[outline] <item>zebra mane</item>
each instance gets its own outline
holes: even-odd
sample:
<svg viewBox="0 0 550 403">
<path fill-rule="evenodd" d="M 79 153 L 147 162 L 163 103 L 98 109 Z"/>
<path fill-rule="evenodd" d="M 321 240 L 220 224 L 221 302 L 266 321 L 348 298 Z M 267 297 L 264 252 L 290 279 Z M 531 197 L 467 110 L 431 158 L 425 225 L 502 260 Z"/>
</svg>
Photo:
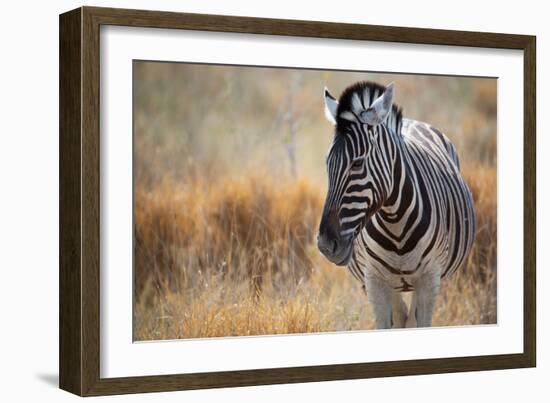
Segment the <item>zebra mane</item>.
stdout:
<svg viewBox="0 0 550 403">
<path fill-rule="evenodd" d="M 362 81 L 354 84 L 345 89 L 340 97 L 337 110 L 337 125 L 346 125 L 346 120 L 340 117 L 343 112 L 351 112 L 356 116 L 360 116 L 361 112 L 367 109 L 386 89 L 386 87 L 377 83 L 369 81 Z M 402 118 L 402 109 L 398 105 L 394 103 L 386 121 L 387 127 L 391 129 L 397 134 L 401 134 Z"/>
</svg>

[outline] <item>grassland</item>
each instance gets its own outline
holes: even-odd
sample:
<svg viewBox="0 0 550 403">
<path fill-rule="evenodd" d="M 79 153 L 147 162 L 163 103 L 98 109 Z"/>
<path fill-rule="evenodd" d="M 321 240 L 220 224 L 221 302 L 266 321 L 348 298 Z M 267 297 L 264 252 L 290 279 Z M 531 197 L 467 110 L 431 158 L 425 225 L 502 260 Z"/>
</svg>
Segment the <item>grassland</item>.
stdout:
<svg viewBox="0 0 550 403">
<path fill-rule="evenodd" d="M 200 181 L 184 184 L 164 183 L 161 188 L 150 191 L 136 190 L 136 246 L 135 287 L 138 298 L 135 308 L 135 337 L 140 340 L 220 336 L 271 334 L 370 329 L 373 323 L 361 285 L 343 268 L 332 266 L 316 250 L 314 239 L 323 199 L 321 192 L 303 179 L 279 183 L 252 176 L 237 180 L 230 178 L 207 184 Z M 482 167 L 467 169 L 465 174 L 473 192 L 477 209 L 479 228 L 475 247 L 467 263 L 460 272 L 444 283 L 434 318 L 434 326 L 496 323 L 496 245 L 495 198 L 487 190 L 495 180 L 494 172 Z"/>
<path fill-rule="evenodd" d="M 374 328 L 374 322 L 361 286 L 344 268 L 333 266 L 318 252 L 314 242 L 326 189 L 323 159 L 330 139 L 330 127 L 323 121 L 319 85 L 325 83 L 337 89 L 358 78 L 359 74 L 290 71 L 251 69 L 243 73 L 240 69 L 145 63 L 136 68 L 135 136 L 134 259 L 134 338 L 141 340 L 359 330 Z M 469 259 L 459 272 L 443 283 L 434 315 L 434 326 L 496 323 L 497 314 L 496 213 L 496 84 L 490 80 L 447 79 L 426 77 L 373 75 L 365 78 L 395 82 L 407 115 L 434 123 L 451 136 L 461 155 L 463 173 L 474 195 L 478 224 L 477 240 Z M 272 79 L 263 90 L 258 84 L 266 75 Z M 191 98 L 198 100 L 193 105 L 180 101 Z M 294 101 L 283 107 L 285 97 Z M 442 109 L 443 100 L 451 106 Z"/>
</svg>

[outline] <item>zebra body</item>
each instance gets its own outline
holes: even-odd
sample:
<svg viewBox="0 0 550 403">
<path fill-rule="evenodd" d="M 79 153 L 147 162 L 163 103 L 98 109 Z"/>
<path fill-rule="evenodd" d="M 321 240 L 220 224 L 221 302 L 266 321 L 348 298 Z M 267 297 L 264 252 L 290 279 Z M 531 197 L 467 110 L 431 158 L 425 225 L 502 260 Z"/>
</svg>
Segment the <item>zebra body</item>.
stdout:
<svg viewBox="0 0 550 403">
<path fill-rule="evenodd" d="M 453 145 L 440 131 L 425 123 L 402 118 L 401 111 L 393 102 L 393 86 L 386 88 L 373 83 L 357 83 L 345 90 L 338 103 L 326 90 L 325 97 L 327 117 L 335 123 L 335 137 L 327 159 L 329 187 L 319 233 L 319 249 L 334 263 L 347 266 L 353 275 L 363 283 L 375 314 L 378 327 L 429 326 L 440 280 L 456 271 L 467 257 L 472 247 L 475 235 L 475 213 L 471 194 L 461 175 L 458 155 Z M 414 291 L 412 303 L 408 313 L 400 294 L 404 291 Z"/>
</svg>

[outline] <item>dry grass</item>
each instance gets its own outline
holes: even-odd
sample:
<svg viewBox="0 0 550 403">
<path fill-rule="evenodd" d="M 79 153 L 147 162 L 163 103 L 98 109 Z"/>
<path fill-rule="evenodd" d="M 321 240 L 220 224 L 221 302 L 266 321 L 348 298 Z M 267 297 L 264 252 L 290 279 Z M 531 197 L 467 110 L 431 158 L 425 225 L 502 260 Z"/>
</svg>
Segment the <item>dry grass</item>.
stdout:
<svg viewBox="0 0 550 403">
<path fill-rule="evenodd" d="M 296 283 L 310 276 L 312 263 L 308 250 L 314 235 L 322 200 L 320 193 L 315 191 L 304 179 L 282 184 L 262 177 L 252 176 L 238 179 L 230 178 L 216 182 L 197 180 L 181 185 L 165 183 L 158 189 L 147 191 L 138 187 L 136 191 L 135 216 L 135 290 L 140 294 L 148 278 L 152 277 L 157 287 L 188 288 L 195 285 L 197 275 L 221 274 L 225 280 L 240 281 L 248 278 L 259 292 L 263 282 L 262 278 L 267 275 L 276 278 L 282 276 Z"/>
<path fill-rule="evenodd" d="M 324 194 L 305 179 L 276 181 L 262 177 L 251 176 L 239 179 L 229 178 L 212 183 L 198 180 L 178 185 L 168 182 L 153 190 L 136 189 L 135 310 L 135 338 L 139 340 L 314 332 L 371 329 L 374 323 L 361 287 L 344 268 L 332 266 L 316 250 L 314 240 Z M 496 180 L 494 168 L 478 166 L 465 169 L 464 173 L 474 194 L 479 226 L 476 244 L 468 261 L 461 271 L 444 283 L 434 318 L 434 326 L 496 323 Z"/>
</svg>

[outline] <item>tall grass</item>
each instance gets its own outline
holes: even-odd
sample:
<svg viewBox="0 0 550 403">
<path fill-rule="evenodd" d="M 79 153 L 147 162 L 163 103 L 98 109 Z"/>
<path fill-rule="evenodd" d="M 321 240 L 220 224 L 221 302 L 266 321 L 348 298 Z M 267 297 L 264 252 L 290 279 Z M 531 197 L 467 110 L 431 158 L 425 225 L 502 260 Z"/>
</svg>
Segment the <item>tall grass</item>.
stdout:
<svg viewBox="0 0 550 403">
<path fill-rule="evenodd" d="M 320 207 L 322 202 L 321 196 L 304 179 L 282 184 L 269 179 L 251 176 L 238 179 L 228 178 L 214 182 L 201 179 L 182 185 L 164 183 L 161 188 L 149 192 L 137 187 L 135 210 L 135 287 L 138 295 L 149 276 L 158 286 L 165 285 L 174 288 L 183 282 L 183 287 L 195 286 L 197 273 L 208 275 L 215 273 L 220 274 L 226 279 L 237 280 L 250 279 L 258 290 L 262 285 L 264 276 L 291 278 L 295 283 L 311 274 L 312 263 L 308 250 L 314 235 Z"/>
<path fill-rule="evenodd" d="M 322 206 L 323 194 L 305 179 L 276 181 L 252 175 L 237 179 L 229 177 L 213 182 L 198 180 L 183 184 L 165 183 L 153 190 L 136 189 L 135 231 L 135 298 L 135 336 L 139 340 L 241 335 L 276 334 L 368 329 L 374 326 L 362 287 L 344 268 L 332 266 L 317 252 L 314 239 Z M 444 284 L 434 317 L 434 325 L 456 325 L 496 323 L 496 245 L 495 170 L 480 166 L 464 171 L 474 195 L 479 225 L 476 244 L 467 262 L 459 272 Z"/>
</svg>

